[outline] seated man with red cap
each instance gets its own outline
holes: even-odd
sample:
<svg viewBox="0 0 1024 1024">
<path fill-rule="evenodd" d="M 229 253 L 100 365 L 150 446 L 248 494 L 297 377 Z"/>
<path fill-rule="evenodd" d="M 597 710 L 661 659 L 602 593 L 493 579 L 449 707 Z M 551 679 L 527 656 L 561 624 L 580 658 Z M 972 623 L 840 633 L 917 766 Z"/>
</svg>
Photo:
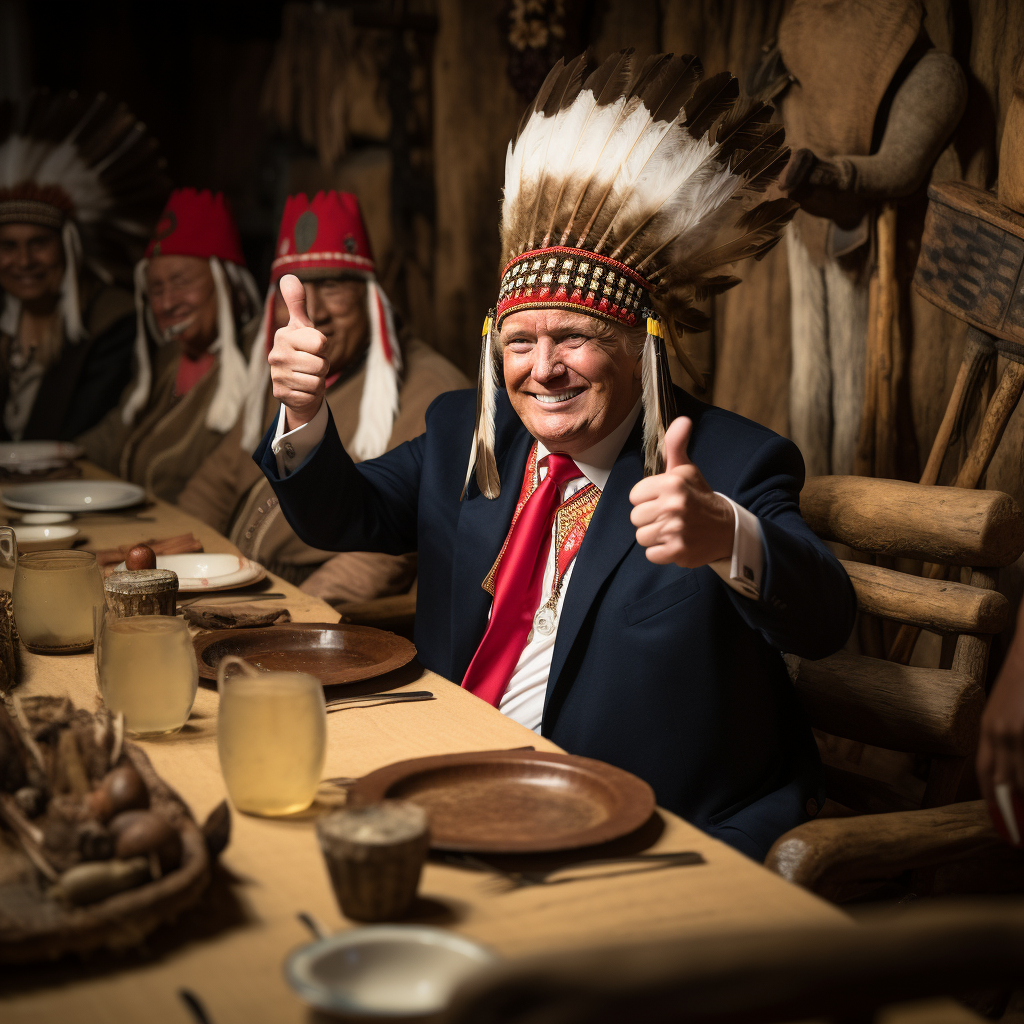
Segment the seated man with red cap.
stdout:
<svg viewBox="0 0 1024 1024">
<path fill-rule="evenodd" d="M 170 501 L 175 500 L 193 471 L 237 423 L 244 403 L 247 374 L 246 357 L 258 325 L 259 294 L 245 265 L 236 224 L 223 194 L 185 188 L 172 193 L 154 235 L 135 271 L 137 317 L 134 376 L 120 403 L 98 426 L 78 439 L 92 461 Z"/>
<path fill-rule="evenodd" d="M 243 419 L 199 468 L 179 497 L 179 505 L 229 536 L 245 555 L 313 594 L 335 603 L 370 599 L 408 591 L 415 576 L 415 556 L 350 551 L 339 555 L 303 543 L 287 523 L 268 482 L 250 456 L 262 433 L 279 414 L 270 389 L 270 370 L 267 359 L 276 329 L 286 326 L 289 315 L 278 284 L 285 274 L 294 274 L 303 282 L 308 312 L 325 340 L 325 357 L 329 365 L 324 394 L 344 443 L 356 461 L 373 458 L 424 432 L 426 408 L 440 393 L 469 386 L 463 374 L 439 354 L 415 338 L 398 336 L 390 303 L 376 279 L 374 258 L 356 196 L 333 191 L 316 195 L 311 203 L 303 193 L 289 198 L 284 211 L 265 306 L 265 319 L 250 361 L 250 384 Z"/>
<path fill-rule="evenodd" d="M 131 294 L 113 282 L 127 280 L 169 189 L 154 141 L 123 107 L 108 99 L 61 94 L 35 97 L 21 108 L 0 104 L 0 401 L 0 439 L 14 441 L 48 439 L 69 441 L 93 426 L 115 406 L 130 377 L 133 318 Z M 54 126 L 66 125 L 67 137 L 54 136 Z"/>
</svg>

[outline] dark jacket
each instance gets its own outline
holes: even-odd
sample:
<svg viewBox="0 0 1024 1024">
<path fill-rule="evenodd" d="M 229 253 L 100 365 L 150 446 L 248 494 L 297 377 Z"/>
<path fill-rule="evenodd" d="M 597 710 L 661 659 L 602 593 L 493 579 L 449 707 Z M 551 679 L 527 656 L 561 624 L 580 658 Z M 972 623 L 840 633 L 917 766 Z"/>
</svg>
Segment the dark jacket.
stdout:
<svg viewBox="0 0 1024 1024">
<path fill-rule="evenodd" d="M 801 519 L 797 501 L 803 481 L 803 460 L 794 444 L 758 425 L 676 390 L 677 408 L 694 422 L 688 453 L 710 485 L 758 515 L 765 543 L 761 598 L 752 601 L 731 589 L 708 566 L 693 570 L 652 564 L 636 541 L 627 495 L 644 474 L 639 420 L 613 467 L 576 560 L 565 597 L 549 678 L 541 733 L 572 753 L 600 759 L 633 772 L 652 784 L 659 803 L 760 860 L 778 835 L 807 819 L 807 800 L 820 800 L 817 751 L 793 692 L 781 651 L 816 660 L 840 649 L 853 627 L 854 592 L 844 569 Z M 271 481 L 289 521 L 304 540 L 321 548 L 419 552 L 419 576 L 415 638 L 421 663 L 449 679 L 460 682 L 487 625 L 491 599 L 481 586 L 507 534 L 532 440 L 503 392 L 499 394 L 495 446 L 502 490 L 492 502 L 472 482 L 466 500 L 459 501 L 475 418 L 475 393 L 467 391 L 441 395 L 427 413 L 427 433 L 375 460 L 353 466 L 330 425 L 324 440 L 296 472 L 279 480 L 269 432 L 253 455 Z"/>
<path fill-rule="evenodd" d="M 83 321 L 88 336 L 74 343 L 64 339 L 60 356 L 43 376 L 22 437 L 23 441 L 41 439 L 71 441 L 100 421 L 109 410 L 115 408 L 131 376 L 136 324 L 132 295 L 118 288 L 101 286 L 93 291 L 91 299 L 83 310 Z M 9 378 L 0 368 L 0 440 L 10 440 L 2 416 L 8 395 Z"/>
</svg>

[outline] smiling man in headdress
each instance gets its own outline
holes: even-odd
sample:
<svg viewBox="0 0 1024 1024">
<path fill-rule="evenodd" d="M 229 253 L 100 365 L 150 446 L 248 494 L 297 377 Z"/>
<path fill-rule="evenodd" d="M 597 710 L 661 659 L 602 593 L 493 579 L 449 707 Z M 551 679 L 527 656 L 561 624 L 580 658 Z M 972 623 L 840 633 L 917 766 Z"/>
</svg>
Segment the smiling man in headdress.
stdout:
<svg viewBox="0 0 1024 1024">
<path fill-rule="evenodd" d="M 656 56 L 637 66 L 628 51 L 612 56 L 586 79 L 582 58 L 553 69 L 508 152 L 502 222 L 503 268 L 496 312 L 485 323 L 478 394 L 454 392 L 433 403 L 424 435 L 380 458 L 352 465 L 324 404 L 324 340 L 307 317 L 300 284 L 286 276 L 280 285 L 292 317 L 277 333 L 270 366 L 283 414 L 255 453 L 299 536 L 324 548 L 419 552 L 416 640 L 420 661 L 571 752 L 611 762 L 651 782 L 660 803 L 760 860 L 779 834 L 814 815 L 821 797 L 816 748 L 798 707 L 780 652 L 818 659 L 842 647 L 852 627 L 856 601 L 845 571 L 800 518 L 797 501 L 804 471 L 797 447 L 765 428 L 700 402 L 670 384 L 664 338 L 678 344 L 678 325 L 699 326 L 692 299 L 738 283 L 721 267 L 768 251 L 795 207 L 789 200 L 754 204 L 785 162 L 781 131 L 765 106 L 735 112 L 736 82 L 727 73 L 704 81 L 697 58 Z"/>
<path fill-rule="evenodd" d="M 252 352 L 245 413 L 237 426 L 202 464 L 179 497 L 179 505 L 227 535 L 243 553 L 303 589 L 333 603 L 366 600 L 408 591 L 416 575 L 416 557 L 354 550 L 336 556 L 300 541 L 283 516 L 270 486 L 250 456 L 264 431 L 278 416 L 278 404 L 272 400 L 268 358 L 276 329 L 287 325 L 289 315 L 278 284 L 286 274 L 294 274 L 303 282 L 307 312 L 325 341 L 324 355 L 329 367 L 325 383 L 325 398 L 345 447 L 356 460 L 373 458 L 423 433 L 428 405 L 441 393 L 468 385 L 465 376 L 442 356 L 412 336 L 399 336 L 389 300 L 377 281 L 376 264 L 356 195 L 334 191 L 290 196 L 284 210 L 265 305 L 264 322 Z"/>
<path fill-rule="evenodd" d="M 21 107 L 0 103 L 0 392 L 0 440 L 71 439 L 94 425 L 117 401 L 130 376 L 133 323 L 131 294 L 113 282 L 124 278 L 139 253 L 169 188 L 155 142 L 124 106 L 103 97 L 37 94 Z"/>
<path fill-rule="evenodd" d="M 259 323 L 260 296 L 246 267 L 236 223 L 223 194 L 186 188 L 173 191 L 143 258 L 135 267 L 136 326 L 134 376 L 119 405 L 101 424 L 79 439 L 91 460 L 124 478 L 142 485 L 165 500 L 174 501 L 193 472 L 239 420 L 246 394 L 248 354 Z"/>
</svg>

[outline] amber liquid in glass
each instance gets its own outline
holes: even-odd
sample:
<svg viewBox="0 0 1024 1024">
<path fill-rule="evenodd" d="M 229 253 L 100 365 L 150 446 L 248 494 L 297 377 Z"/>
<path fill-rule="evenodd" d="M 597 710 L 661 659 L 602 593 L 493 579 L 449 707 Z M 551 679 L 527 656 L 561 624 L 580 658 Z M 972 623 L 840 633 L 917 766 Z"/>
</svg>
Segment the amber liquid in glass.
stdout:
<svg viewBox="0 0 1024 1024">
<path fill-rule="evenodd" d="M 100 633 L 97 655 L 97 675 L 100 692 L 111 711 L 124 713 L 126 729 L 135 735 L 148 736 L 178 732 L 187 721 L 197 692 L 198 672 L 194 651 L 187 628 L 183 620 L 161 615 L 140 615 L 124 618 L 108 618 Z"/>
<path fill-rule="evenodd" d="M 230 796 L 238 810 L 261 815 L 280 815 L 303 810 L 312 803 L 323 769 L 326 750 L 326 716 L 322 685 L 315 678 L 302 673 L 275 672 L 235 678 L 222 685 L 218 721 L 218 748 L 221 766 Z"/>
<path fill-rule="evenodd" d="M 92 645 L 94 608 L 103 606 L 105 602 L 102 582 L 94 555 L 84 552 L 60 551 L 27 553 L 19 556 L 14 583 L 14 606 L 16 623 L 22 640 L 31 649 L 86 649 Z"/>
</svg>

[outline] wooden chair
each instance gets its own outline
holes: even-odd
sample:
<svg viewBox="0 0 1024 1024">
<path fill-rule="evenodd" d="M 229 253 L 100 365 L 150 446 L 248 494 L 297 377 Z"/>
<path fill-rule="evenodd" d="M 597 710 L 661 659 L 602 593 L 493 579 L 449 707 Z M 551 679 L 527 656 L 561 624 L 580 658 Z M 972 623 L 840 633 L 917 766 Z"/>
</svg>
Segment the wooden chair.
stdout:
<svg viewBox="0 0 1024 1024">
<path fill-rule="evenodd" d="M 922 795 L 916 796 L 882 781 L 826 765 L 827 790 L 839 816 L 821 817 L 785 834 L 771 850 L 765 864 L 789 879 L 837 900 L 853 894 L 850 883 L 890 878 L 912 867 L 923 867 L 992 847 L 998 840 L 981 802 L 953 805 L 966 765 L 976 752 L 991 637 L 1011 624 L 1012 608 L 995 589 L 995 570 L 1014 561 L 1024 549 L 1024 515 L 1008 494 L 868 478 L 832 476 L 809 479 L 801 496 L 801 512 L 817 535 L 871 555 L 918 560 L 960 567 L 961 582 L 924 578 L 864 562 L 844 561 L 863 612 L 946 636 L 949 666 L 934 668 L 910 666 L 844 651 L 816 662 L 787 658 L 811 725 L 826 734 L 916 756 L 928 766 Z"/>
<path fill-rule="evenodd" d="M 706 934 L 676 941 L 612 949 L 549 954 L 495 966 L 463 986 L 442 1019 L 443 1024 L 675 1024 L 761 1024 L 812 1019 L 848 1023 L 875 1021 L 878 1009 L 907 1001 L 952 996 L 992 988 L 1007 990 L 1024 981 L 1024 904 L 1014 903 L 945 905 L 938 902 L 884 920 L 749 933 Z M 960 1024 L 981 1019 L 957 1003 L 936 1000 L 927 1006 L 886 1012 L 887 1024 L 926 1020 L 931 1024 Z"/>
</svg>

